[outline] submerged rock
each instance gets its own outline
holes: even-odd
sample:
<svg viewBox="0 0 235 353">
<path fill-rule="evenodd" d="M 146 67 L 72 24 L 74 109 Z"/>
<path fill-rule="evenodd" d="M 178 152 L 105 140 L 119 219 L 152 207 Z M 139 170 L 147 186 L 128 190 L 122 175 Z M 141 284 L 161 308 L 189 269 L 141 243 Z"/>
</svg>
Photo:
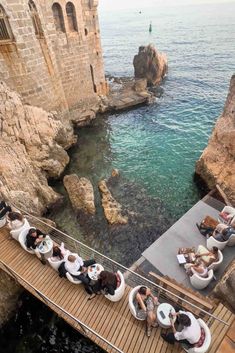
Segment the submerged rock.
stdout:
<svg viewBox="0 0 235 353">
<path fill-rule="evenodd" d="M 80 212 L 81 211 L 87 214 L 91 214 L 91 215 L 95 214 L 94 193 L 93 187 L 90 181 L 84 177 L 80 178 L 75 174 L 70 174 L 72 175 L 66 175 L 63 180 L 64 185 L 68 193 L 73 208 L 76 212 Z"/>
<path fill-rule="evenodd" d="M 223 113 L 217 121 L 207 147 L 203 152 L 196 164 L 196 172 L 206 183 L 211 190 L 218 184 L 232 204 L 235 205 L 235 75 L 233 75 L 231 81 L 228 96 L 225 105 Z"/>
<path fill-rule="evenodd" d="M 147 79 L 148 85 L 156 85 L 160 84 L 166 74 L 168 65 L 167 63 L 167 59 L 166 55 L 159 52 L 151 45 L 146 46 L 139 46 L 139 52 L 136 56 L 135 54 L 133 62 L 135 73 L 135 78 L 143 78 Z"/>
<path fill-rule="evenodd" d="M 122 211 L 122 207 L 113 197 L 111 193 L 108 188 L 105 180 L 101 180 L 103 181 L 100 181 L 98 186 L 102 196 L 102 204 L 104 211 L 105 216 L 107 220 L 110 224 L 127 224 L 128 222 L 128 218 L 127 216 L 123 216 Z"/>
</svg>

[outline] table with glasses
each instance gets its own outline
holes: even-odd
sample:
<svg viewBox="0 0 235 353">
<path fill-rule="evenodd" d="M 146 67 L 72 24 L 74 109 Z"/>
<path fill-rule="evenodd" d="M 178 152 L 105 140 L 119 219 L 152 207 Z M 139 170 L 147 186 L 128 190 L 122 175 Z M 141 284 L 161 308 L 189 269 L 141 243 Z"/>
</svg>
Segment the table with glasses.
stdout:
<svg viewBox="0 0 235 353">
<path fill-rule="evenodd" d="M 99 264 L 95 264 L 90 266 L 89 265 L 87 272 L 89 278 L 94 281 L 97 281 L 98 279 L 99 274 L 104 270 L 103 266 Z"/>
</svg>

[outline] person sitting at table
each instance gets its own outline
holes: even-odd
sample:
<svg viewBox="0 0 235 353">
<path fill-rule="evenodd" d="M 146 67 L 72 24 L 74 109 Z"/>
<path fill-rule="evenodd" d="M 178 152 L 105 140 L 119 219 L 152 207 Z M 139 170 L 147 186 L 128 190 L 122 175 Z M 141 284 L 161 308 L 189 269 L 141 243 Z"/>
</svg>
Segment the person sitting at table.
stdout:
<svg viewBox="0 0 235 353">
<path fill-rule="evenodd" d="M 199 324 L 197 320 L 194 315 L 190 312 L 182 311 L 181 310 L 175 313 L 172 313 L 172 317 L 170 318 L 172 330 L 174 332 L 170 332 L 166 334 L 161 334 L 161 337 L 167 342 L 171 344 L 178 342 L 186 344 L 188 347 L 192 347 L 200 340 L 201 336 L 201 329 Z M 175 316 L 177 319 L 177 323 L 182 327 L 183 327 L 181 331 L 177 331 L 175 327 Z"/>
<path fill-rule="evenodd" d="M 140 287 L 137 293 L 134 301 L 134 305 L 136 310 L 136 314 L 137 318 L 146 320 L 146 333 L 149 338 L 151 334 L 151 327 L 156 327 L 158 326 L 156 313 L 156 306 L 158 306 L 159 305 L 158 298 L 153 295 L 151 291 L 148 287 L 144 286 Z"/>
<path fill-rule="evenodd" d="M 205 265 L 206 266 L 210 266 L 213 262 L 217 262 L 219 259 L 219 254 L 218 250 L 219 250 L 216 246 L 212 247 L 212 250 L 209 250 L 202 245 L 199 245 L 195 256 L 196 256 L 196 259 L 200 259 Z"/>
<path fill-rule="evenodd" d="M 202 261 L 201 262 L 193 263 L 188 263 L 184 265 L 186 272 L 189 276 L 193 276 L 191 275 L 196 274 L 200 276 L 201 277 L 206 278 L 208 275 L 208 269 Z"/>
<path fill-rule="evenodd" d="M 65 256 L 69 255 L 70 251 L 65 249 L 63 241 L 59 247 L 59 245 L 54 243 L 53 246 L 53 250 L 52 257 L 50 259 L 51 261 L 56 262 L 64 259 L 65 257 Z"/>
<path fill-rule="evenodd" d="M 89 286 L 90 281 L 89 277 L 87 275 L 87 267 L 92 265 L 96 263 L 97 262 L 93 259 L 84 261 L 83 260 L 79 255 L 75 253 L 71 253 L 65 262 L 65 268 L 67 272 L 68 272 L 74 277 L 80 280 L 85 286 Z"/>
<path fill-rule="evenodd" d="M 234 222 L 230 224 L 232 225 L 227 225 L 220 223 L 222 224 L 218 224 L 214 231 L 212 235 L 217 241 L 222 242 L 228 241 L 231 235 L 234 234 L 235 234 L 235 222 Z"/>
<path fill-rule="evenodd" d="M 11 230 L 15 230 L 20 228 L 22 227 L 24 223 L 24 219 L 23 215 L 19 212 L 9 212 L 7 216 L 7 220 L 8 226 Z"/>
<path fill-rule="evenodd" d="M 38 229 L 34 228 L 30 228 L 26 236 L 26 244 L 27 248 L 32 249 L 35 251 L 36 256 L 40 259 L 43 264 L 46 264 L 46 261 L 44 257 L 40 252 L 38 247 L 46 236 L 44 233 L 43 233 Z"/>
<path fill-rule="evenodd" d="M 98 277 L 98 279 L 92 288 L 94 293 L 98 293 L 101 292 L 105 295 L 107 294 L 114 295 L 115 293 L 115 291 L 120 283 L 120 278 L 116 275 L 118 274 L 107 271 L 101 271 L 101 272 Z"/>
<path fill-rule="evenodd" d="M 11 212 L 11 207 L 6 204 L 5 201 L 1 201 L 0 204 L 0 219 L 4 218 L 7 214 L 9 212 Z"/>
</svg>

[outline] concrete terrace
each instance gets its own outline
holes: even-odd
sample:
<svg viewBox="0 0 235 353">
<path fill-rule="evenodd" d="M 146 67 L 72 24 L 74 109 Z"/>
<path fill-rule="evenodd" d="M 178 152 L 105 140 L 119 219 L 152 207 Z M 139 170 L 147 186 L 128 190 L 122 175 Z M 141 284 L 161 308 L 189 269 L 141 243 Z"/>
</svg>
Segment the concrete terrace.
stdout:
<svg viewBox="0 0 235 353">
<path fill-rule="evenodd" d="M 192 288 L 192 287 L 183 267 L 184 266 L 179 266 L 176 256 L 179 247 L 190 247 L 194 246 L 197 250 L 199 244 L 206 246 L 206 238 L 201 235 L 195 223 L 199 223 L 208 215 L 216 219 L 218 218 L 218 215 L 224 206 L 223 203 L 209 196 L 207 196 L 196 204 L 174 224 L 158 239 L 147 249 L 143 252 L 142 256 L 147 263 L 142 263 L 141 267 L 145 272 L 149 262 L 150 264 L 149 269 L 153 270 L 157 273 L 163 275 L 173 278 L 179 283 L 187 287 Z M 234 258 L 234 247 L 226 247 L 223 251 L 224 260 L 215 275 L 217 280 L 221 277 L 226 267 Z M 217 281 L 213 280 L 207 288 L 201 291 L 201 293 L 207 295 L 215 285 Z"/>
</svg>

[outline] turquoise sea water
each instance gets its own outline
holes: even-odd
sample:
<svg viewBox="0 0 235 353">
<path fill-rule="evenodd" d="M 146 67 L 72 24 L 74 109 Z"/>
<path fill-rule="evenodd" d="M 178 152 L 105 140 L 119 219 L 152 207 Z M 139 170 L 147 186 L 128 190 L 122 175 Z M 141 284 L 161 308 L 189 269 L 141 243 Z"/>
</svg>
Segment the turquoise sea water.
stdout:
<svg viewBox="0 0 235 353">
<path fill-rule="evenodd" d="M 121 170 L 129 179 L 134 180 L 146 188 L 149 194 L 160 197 L 176 219 L 199 199 L 198 191 L 193 181 L 193 175 L 195 168 L 195 163 L 206 145 L 216 120 L 222 111 L 228 90 L 230 78 L 235 70 L 235 21 L 234 17 L 235 9 L 235 3 L 216 5 L 208 5 L 143 9 L 141 14 L 137 11 L 109 13 L 100 13 L 100 22 L 106 72 L 111 75 L 124 76 L 133 76 L 132 60 L 140 45 L 152 43 L 162 52 L 166 53 L 169 61 L 169 69 L 167 77 L 163 84 L 164 94 L 154 105 L 123 113 L 116 116 L 110 116 L 107 121 L 111 157 L 113 166 Z M 153 31 L 150 35 L 147 29 L 151 20 Z"/>
</svg>

